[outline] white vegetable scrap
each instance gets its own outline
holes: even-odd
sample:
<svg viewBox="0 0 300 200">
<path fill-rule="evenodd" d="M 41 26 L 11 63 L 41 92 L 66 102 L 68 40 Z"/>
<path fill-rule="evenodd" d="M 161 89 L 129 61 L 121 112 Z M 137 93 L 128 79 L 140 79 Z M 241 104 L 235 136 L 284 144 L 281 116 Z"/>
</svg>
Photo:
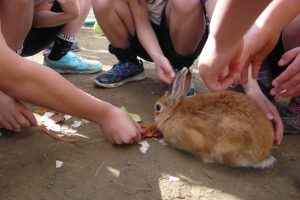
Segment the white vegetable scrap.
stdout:
<svg viewBox="0 0 300 200">
<path fill-rule="evenodd" d="M 60 132 L 61 130 L 61 126 L 58 124 L 52 124 L 54 125 L 47 127 L 49 126 L 45 126 L 50 130 L 51 130 L 55 132 Z"/>
<path fill-rule="evenodd" d="M 82 125 L 82 121 L 77 121 L 75 120 L 71 126 L 71 127 L 76 128 L 80 127 Z"/>
<path fill-rule="evenodd" d="M 139 149 L 141 153 L 146 154 L 149 148 L 150 148 L 150 144 L 146 141 L 141 141 L 143 142 L 139 142 L 139 143 L 141 146 Z"/>
<path fill-rule="evenodd" d="M 64 115 L 64 121 L 66 121 L 72 118 L 72 116 L 68 115 Z"/>
<path fill-rule="evenodd" d="M 165 139 L 160 139 L 159 142 L 161 145 L 169 145 L 163 140 Z"/>
<path fill-rule="evenodd" d="M 45 112 L 43 116 L 43 117 L 47 117 L 48 118 L 54 116 L 55 113 L 51 112 Z"/>
<path fill-rule="evenodd" d="M 74 134 L 77 133 L 77 130 L 75 130 L 71 128 L 67 130 L 66 133 L 70 134 Z"/>
<path fill-rule="evenodd" d="M 57 134 L 58 137 L 64 137 L 66 135 L 62 134 Z"/>
<path fill-rule="evenodd" d="M 43 116 L 39 119 L 39 123 L 42 124 L 44 124 L 47 128 L 52 127 L 55 123 L 52 119 L 48 118 L 54 116 L 55 113 L 51 112 L 45 112 Z"/>
<path fill-rule="evenodd" d="M 169 178 L 169 182 L 170 181 L 178 182 L 180 179 L 180 178 L 172 176 L 170 176 Z"/>
<path fill-rule="evenodd" d="M 43 124 L 47 127 L 51 127 L 55 125 L 55 122 L 52 120 L 46 117 L 42 117 L 43 122 L 42 120 L 41 123 L 42 124 Z"/>
<path fill-rule="evenodd" d="M 62 125 L 61 128 L 61 132 L 67 132 L 69 128 L 69 126 L 67 125 Z"/>
<path fill-rule="evenodd" d="M 88 123 L 91 122 L 85 119 L 82 119 L 83 123 Z"/>
<path fill-rule="evenodd" d="M 69 136 L 77 132 L 77 130 L 71 129 L 73 128 L 68 126 L 68 125 L 62 125 L 60 131 L 63 135 L 64 133 L 64 136 L 67 135 Z"/>
<path fill-rule="evenodd" d="M 63 164 L 63 162 L 58 160 L 56 160 L 56 169 L 61 168 Z"/>
</svg>

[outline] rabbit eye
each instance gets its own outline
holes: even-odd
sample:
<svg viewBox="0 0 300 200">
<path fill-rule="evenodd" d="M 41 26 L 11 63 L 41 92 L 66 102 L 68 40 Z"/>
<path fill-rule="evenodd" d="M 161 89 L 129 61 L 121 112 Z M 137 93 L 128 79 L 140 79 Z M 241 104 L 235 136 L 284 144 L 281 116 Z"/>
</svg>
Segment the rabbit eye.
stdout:
<svg viewBox="0 0 300 200">
<path fill-rule="evenodd" d="M 160 104 L 156 104 L 155 107 L 155 111 L 157 112 L 161 111 L 161 105 Z"/>
</svg>

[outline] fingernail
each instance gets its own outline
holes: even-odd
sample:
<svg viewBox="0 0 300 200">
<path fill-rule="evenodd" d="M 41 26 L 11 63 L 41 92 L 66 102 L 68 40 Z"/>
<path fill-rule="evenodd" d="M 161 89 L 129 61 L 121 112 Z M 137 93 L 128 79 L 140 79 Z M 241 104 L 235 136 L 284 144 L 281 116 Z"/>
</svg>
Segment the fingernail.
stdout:
<svg viewBox="0 0 300 200">
<path fill-rule="evenodd" d="M 268 113 L 267 116 L 267 117 L 269 120 L 273 120 L 274 118 L 272 114 Z"/>
<path fill-rule="evenodd" d="M 282 60 L 281 59 L 278 63 L 278 65 L 284 65 L 284 61 Z"/>
</svg>

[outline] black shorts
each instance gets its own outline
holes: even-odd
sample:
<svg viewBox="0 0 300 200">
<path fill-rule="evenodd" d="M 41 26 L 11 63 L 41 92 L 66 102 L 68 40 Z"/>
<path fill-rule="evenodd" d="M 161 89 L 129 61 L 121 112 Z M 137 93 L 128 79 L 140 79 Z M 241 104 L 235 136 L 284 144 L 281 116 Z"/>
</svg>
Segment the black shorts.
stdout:
<svg viewBox="0 0 300 200">
<path fill-rule="evenodd" d="M 64 26 L 65 25 L 60 25 L 60 26 L 45 28 L 36 28 L 32 27 L 25 40 L 23 46 L 23 50 L 21 56 L 31 56 L 36 54 L 40 52 L 44 49 L 55 40 L 57 34 L 60 33 Z M 55 1 L 51 9 L 52 12 L 63 12 L 60 5 Z"/>
<path fill-rule="evenodd" d="M 170 37 L 170 34 L 165 13 L 165 9 L 163 12 L 162 19 L 160 25 L 157 25 L 152 23 L 152 26 L 164 55 L 168 58 L 172 66 L 180 69 L 183 67 L 190 67 L 197 58 L 201 52 L 207 39 L 209 32 L 209 28 L 207 23 L 206 25 L 204 34 L 195 51 L 192 55 L 184 56 L 178 55 L 175 50 Z M 131 46 L 136 49 L 137 55 L 142 58 L 148 61 L 152 62 L 152 60 L 140 43 L 137 37 L 136 36 L 132 38 L 131 39 Z"/>
</svg>

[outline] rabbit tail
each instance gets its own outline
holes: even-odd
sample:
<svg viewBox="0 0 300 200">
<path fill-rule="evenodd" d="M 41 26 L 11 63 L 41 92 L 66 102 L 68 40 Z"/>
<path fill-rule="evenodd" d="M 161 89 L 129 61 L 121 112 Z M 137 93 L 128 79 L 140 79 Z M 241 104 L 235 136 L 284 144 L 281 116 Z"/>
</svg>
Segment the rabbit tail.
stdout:
<svg viewBox="0 0 300 200">
<path fill-rule="evenodd" d="M 249 161 L 242 161 L 239 166 L 242 167 L 250 167 L 260 169 L 268 168 L 273 166 L 276 161 L 276 158 L 272 156 L 271 156 L 266 159 L 262 161 L 257 163 Z"/>
</svg>

